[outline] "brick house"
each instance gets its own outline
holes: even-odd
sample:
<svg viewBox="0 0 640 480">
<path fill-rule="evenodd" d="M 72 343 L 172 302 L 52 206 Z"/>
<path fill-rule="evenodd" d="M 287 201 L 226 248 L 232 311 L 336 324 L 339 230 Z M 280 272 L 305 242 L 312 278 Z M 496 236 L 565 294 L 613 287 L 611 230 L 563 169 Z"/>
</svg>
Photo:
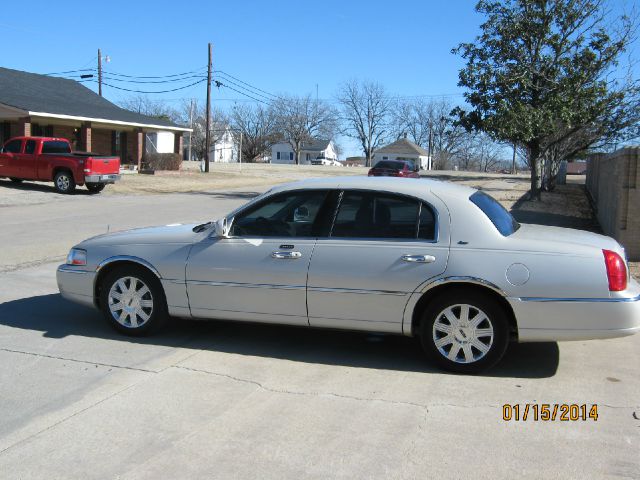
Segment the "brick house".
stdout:
<svg viewBox="0 0 640 480">
<path fill-rule="evenodd" d="M 4 68 L 0 68 L 0 145 L 10 137 L 23 135 L 63 137 L 69 140 L 75 150 L 94 152 L 100 154 L 120 156 L 123 164 L 141 165 L 148 136 L 168 138 L 171 150 L 182 155 L 183 134 L 192 130 L 179 126 L 165 119 L 151 117 L 120 108 L 76 81 Z"/>
</svg>

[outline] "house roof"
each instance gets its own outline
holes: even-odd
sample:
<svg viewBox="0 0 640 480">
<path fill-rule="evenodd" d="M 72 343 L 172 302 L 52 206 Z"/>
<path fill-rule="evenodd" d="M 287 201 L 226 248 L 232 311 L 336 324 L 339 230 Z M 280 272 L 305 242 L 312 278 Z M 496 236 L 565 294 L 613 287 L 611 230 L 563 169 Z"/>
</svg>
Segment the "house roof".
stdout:
<svg viewBox="0 0 640 480">
<path fill-rule="evenodd" d="M 428 152 L 421 147 L 405 138 L 402 138 L 375 151 L 375 153 L 402 154 L 413 155 L 428 156 Z"/>
<path fill-rule="evenodd" d="M 144 115 L 127 110 L 117 106 L 76 81 L 67 79 L 32 73 L 0 67 L 0 103 L 24 111 L 33 116 L 47 116 L 94 121 L 108 123 L 116 123 L 157 128 L 165 128 L 169 130 L 190 130 L 179 126 L 168 120 Z"/>
<path fill-rule="evenodd" d="M 326 150 L 329 146 L 331 140 L 327 139 L 313 139 L 312 141 L 303 143 L 302 149 L 306 151 L 321 151 Z"/>
</svg>

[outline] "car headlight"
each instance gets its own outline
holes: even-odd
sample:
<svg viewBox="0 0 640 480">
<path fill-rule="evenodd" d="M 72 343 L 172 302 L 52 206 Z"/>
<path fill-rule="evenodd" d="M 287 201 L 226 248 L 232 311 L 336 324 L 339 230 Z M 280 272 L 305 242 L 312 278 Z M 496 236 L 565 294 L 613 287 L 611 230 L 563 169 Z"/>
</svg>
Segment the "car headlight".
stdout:
<svg viewBox="0 0 640 480">
<path fill-rule="evenodd" d="M 67 257 L 66 264 L 71 265 L 87 265 L 87 257 L 86 250 L 76 248 L 72 248 L 69 253 Z"/>
</svg>

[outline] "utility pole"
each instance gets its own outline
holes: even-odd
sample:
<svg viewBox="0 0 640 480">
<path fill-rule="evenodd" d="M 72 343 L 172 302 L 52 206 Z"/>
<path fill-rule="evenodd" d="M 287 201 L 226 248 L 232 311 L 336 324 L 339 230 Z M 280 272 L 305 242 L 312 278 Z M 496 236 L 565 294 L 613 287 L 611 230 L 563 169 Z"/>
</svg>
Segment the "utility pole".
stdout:
<svg viewBox="0 0 640 480">
<path fill-rule="evenodd" d="M 210 140 L 211 142 L 210 133 L 210 127 L 211 105 L 211 87 L 212 65 L 212 45 L 210 42 L 208 45 L 208 62 L 207 85 L 207 94 L 206 121 L 205 144 L 205 172 L 209 172 L 209 166 L 210 158 L 209 160 Z"/>
<path fill-rule="evenodd" d="M 242 171 L 242 149 L 243 137 L 243 133 L 244 132 L 240 131 L 240 137 L 239 156 L 240 171 Z"/>
<path fill-rule="evenodd" d="M 513 152 L 512 165 L 511 172 L 512 174 L 516 174 L 517 173 L 516 166 L 516 144 L 514 141 L 513 146 Z"/>
<path fill-rule="evenodd" d="M 99 91 L 99 95 L 102 96 L 102 61 L 101 50 L 99 47 L 98 52 L 98 75 Z"/>
<path fill-rule="evenodd" d="M 193 124 L 193 116 L 194 102 L 192 98 L 190 101 L 189 117 L 190 115 L 190 127 L 192 131 L 189 134 L 188 158 L 189 162 L 190 161 L 192 160 L 192 156 Z"/>
</svg>

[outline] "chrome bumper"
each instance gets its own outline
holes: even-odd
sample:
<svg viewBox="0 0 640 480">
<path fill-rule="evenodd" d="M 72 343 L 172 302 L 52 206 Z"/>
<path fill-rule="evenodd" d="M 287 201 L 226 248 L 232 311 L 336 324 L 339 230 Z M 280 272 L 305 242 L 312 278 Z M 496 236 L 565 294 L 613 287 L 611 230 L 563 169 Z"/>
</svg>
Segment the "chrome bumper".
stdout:
<svg viewBox="0 0 640 480">
<path fill-rule="evenodd" d="M 586 299 L 538 298 L 509 298 L 508 300 L 514 311 L 518 326 L 518 337 L 520 342 L 530 342 L 598 339 L 612 338 L 632 335 L 640 332 L 640 294 L 632 297 Z"/>
<path fill-rule="evenodd" d="M 116 174 L 109 174 L 105 175 L 89 175 L 85 176 L 85 183 L 113 183 L 120 179 L 120 175 Z"/>
<path fill-rule="evenodd" d="M 62 296 L 66 299 L 88 306 L 94 307 L 94 283 L 96 272 L 78 269 L 79 267 L 64 264 L 59 266 L 56 273 L 56 277 L 59 290 Z"/>
</svg>

